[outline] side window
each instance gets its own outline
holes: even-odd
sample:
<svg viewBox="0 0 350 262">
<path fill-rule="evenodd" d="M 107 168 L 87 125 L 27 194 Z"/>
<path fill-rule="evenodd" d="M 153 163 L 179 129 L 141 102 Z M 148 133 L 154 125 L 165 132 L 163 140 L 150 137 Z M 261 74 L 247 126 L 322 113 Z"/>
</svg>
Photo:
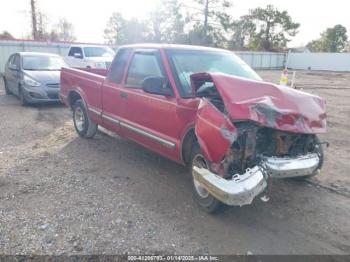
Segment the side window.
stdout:
<svg viewBox="0 0 350 262">
<path fill-rule="evenodd" d="M 11 55 L 8 60 L 7 65 L 7 66 L 11 66 L 9 65 L 13 64 L 13 62 L 15 55 Z"/>
<path fill-rule="evenodd" d="M 118 50 L 115 58 L 110 68 L 109 75 L 109 80 L 117 84 L 120 84 L 122 80 L 125 67 L 129 57 L 131 50 L 130 48 L 123 48 Z"/>
<path fill-rule="evenodd" d="M 83 57 L 82 49 L 79 47 L 71 47 L 69 51 L 68 57 L 69 56 L 70 56 L 74 57 L 76 53 L 77 54 L 78 54 L 80 58 L 84 58 Z"/>
<path fill-rule="evenodd" d="M 129 67 L 126 83 L 127 86 L 132 87 L 141 88 L 143 80 L 147 77 L 153 76 L 157 77 L 163 77 L 156 55 L 152 53 L 148 54 L 144 53 L 136 53 L 134 56 L 132 61 Z"/>
<path fill-rule="evenodd" d="M 18 54 L 14 56 L 13 64 L 15 65 L 18 70 L 20 67 L 20 57 Z"/>
</svg>

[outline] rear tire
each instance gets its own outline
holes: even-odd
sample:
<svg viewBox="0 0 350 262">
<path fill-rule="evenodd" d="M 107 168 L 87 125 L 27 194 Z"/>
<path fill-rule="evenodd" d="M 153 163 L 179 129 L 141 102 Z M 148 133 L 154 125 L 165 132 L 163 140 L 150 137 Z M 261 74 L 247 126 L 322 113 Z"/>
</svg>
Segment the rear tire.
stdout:
<svg viewBox="0 0 350 262">
<path fill-rule="evenodd" d="M 81 137 L 89 139 L 89 138 L 93 138 L 95 134 L 96 134 L 98 129 L 98 125 L 91 120 L 88 116 L 86 108 L 84 103 L 82 99 L 79 99 L 74 103 L 73 108 L 73 120 L 76 131 Z"/>
<path fill-rule="evenodd" d="M 206 189 L 202 188 L 199 184 L 195 179 L 193 175 L 193 166 L 195 166 L 208 167 L 205 158 L 202 153 L 200 149 L 199 144 L 195 142 L 192 149 L 191 154 L 191 170 L 193 190 L 193 196 L 195 200 L 206 212 L 211 213 L 215 213 L 221 210 L 224 205 L 224 204 L 211 195 Z"/>
<path fill-rule="evenodd" d="M 5 77 L 3 77 L 4 87 L 6 95 L 11 95 L 11 93 L 8 87 L 7 81 L 6 81 Z"/>
</svg>

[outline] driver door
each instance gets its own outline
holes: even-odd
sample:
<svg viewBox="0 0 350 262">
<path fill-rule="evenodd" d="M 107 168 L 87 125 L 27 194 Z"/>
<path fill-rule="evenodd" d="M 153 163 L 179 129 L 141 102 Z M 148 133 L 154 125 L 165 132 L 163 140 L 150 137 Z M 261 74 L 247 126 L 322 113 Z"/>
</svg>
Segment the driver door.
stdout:
<svg viewBox="0 0 350 262">
<path fill-rule="evenodd" d="M 176 115 L 177 103 L 174 95 L 167 96 L 147 93 L 142 89 L 143 80 L 148 77 L 162 77 L 167 80 L 167 76 L 163 67 L 163 63 L 162 58 L 158 50 L 150 49 L 144 49 L 142 50 L 134 50 L 125 78 L 123 87 L 121 91 L 122 105 L 122 118 L 121 125 L 124 135 L 148 148 L 163 154 L 174 160 L 178 159 L 178 147 L 180 132 Z M 168 88 L 174 93 L 169 83 Z"/>
</svg>

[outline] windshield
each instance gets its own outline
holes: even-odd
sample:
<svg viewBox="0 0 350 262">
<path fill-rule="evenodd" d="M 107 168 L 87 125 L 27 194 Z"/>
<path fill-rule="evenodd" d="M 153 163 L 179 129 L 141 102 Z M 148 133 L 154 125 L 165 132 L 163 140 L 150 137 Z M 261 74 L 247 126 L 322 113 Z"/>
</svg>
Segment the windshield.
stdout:
<svg viewBox="0 0 350 262">
<path fill-rule="evenodd" d="M 24 56 L 22 60 L 24 70 L 41 71 L 57 71 L 61 70 L 62 67 L 67 67 L 67 65 L 61 57 L 51 56 Z"/>
<path fill-rule="evenodd" d="M 205 72 L 212 73 L 220 73 L 232 75 L 260 81 L 261 79 L 249 66 L 238 57 L 232 53 L 224 52 L 198 51 L 190 50 L 169 50 L 167 52 L 179 83 L 182 90 L 183 96 L 188 97 L 192 95 L 190 76 L 195 73 Z"/>
<path fill-rule="evenodd" d="M 103 47 L 84 47 L 85 58 L 86 57 L 114 57 L 115 54 L 113 50 L 109 48 Z"/>
</svg>

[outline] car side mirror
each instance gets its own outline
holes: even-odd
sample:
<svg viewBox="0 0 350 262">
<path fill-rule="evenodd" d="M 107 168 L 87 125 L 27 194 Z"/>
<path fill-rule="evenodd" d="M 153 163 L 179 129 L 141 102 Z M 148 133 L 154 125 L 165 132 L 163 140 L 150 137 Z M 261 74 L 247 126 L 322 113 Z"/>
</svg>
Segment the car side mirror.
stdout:
<svg viewBox="0 0 350 262">
<path fill-rule="evenodd" d="M 142 85 L 142 87 L 143 91 L 147 93 L 161 95 L 168 96 L 172 96 L 173 94 L 172 90 L 171 89 L 168 85 L 166 80 L 162 77 L 147 77 L 143 80 Z"/>
<path fill-rule="evenodd" d="M 82 53 L 75 53 L 72 55 L 76 58 L 81 59 L 83 58 L 81 54 Z"/>
<path fill-rule="evenodd" d="M 17 65 L 13 64 L 9 64 L 9 69 L 14 70 L 18 71 L 16 70 L 18 70 Z"/>
</svg>

